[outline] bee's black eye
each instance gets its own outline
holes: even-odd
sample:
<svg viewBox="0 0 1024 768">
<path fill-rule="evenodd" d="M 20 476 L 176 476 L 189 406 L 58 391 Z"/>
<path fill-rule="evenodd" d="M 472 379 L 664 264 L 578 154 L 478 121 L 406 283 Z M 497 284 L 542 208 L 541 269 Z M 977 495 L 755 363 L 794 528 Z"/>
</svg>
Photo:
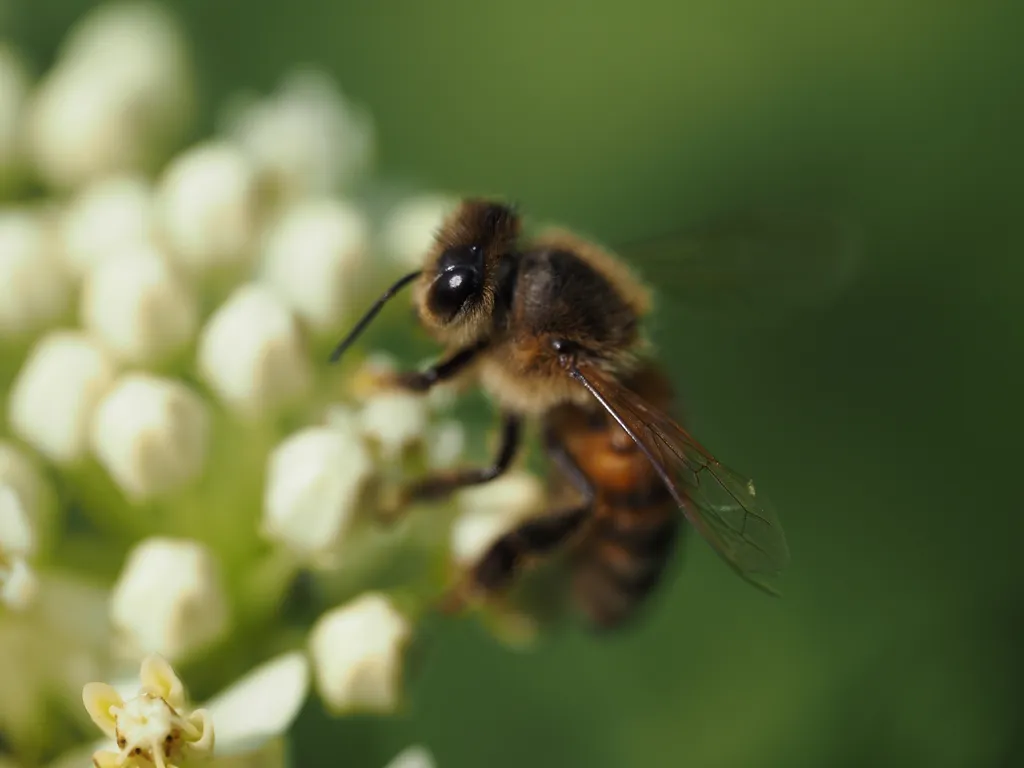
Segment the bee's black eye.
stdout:
<svg viewBox="0 0 1024 768">
<path fill-rule="evenodd" d="M 467 301 L 479 291 L 480 287 L 479 273 L 472 267 L 456 267 L 441 272 L 435 280 L 429 294 L 429 304 L 432 312 L 442 318 L 449 320 L 454 317 Z"/>
<path fill-rule="evenodd" d="M 483 250 L 475 246 L 451 249 L 444 253 L 438 263 L 439 271 L 429 292 L 428 301 L 431 312 L 446 320 L 452 319 L 466 303 L 480 291 L 483 267 Z"/>
</svg>

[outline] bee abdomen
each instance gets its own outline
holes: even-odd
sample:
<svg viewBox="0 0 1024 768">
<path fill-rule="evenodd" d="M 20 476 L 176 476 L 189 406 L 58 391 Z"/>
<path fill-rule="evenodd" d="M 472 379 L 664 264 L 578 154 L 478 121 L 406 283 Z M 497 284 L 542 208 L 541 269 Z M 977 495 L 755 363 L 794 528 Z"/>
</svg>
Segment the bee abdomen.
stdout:
<svg viewBox="0 0 1024 768">
<path fill-rule="evenodd" d="M 601 497 L 599 515 L 587 546 L 580 553 L 575 572 L 573 590 L 576 602 L 594 625 L 600 628 L 612 628 L 622 624 L 633 616 L 659 584 L 676 545 L 681 522 L 679 511 L 666 491 L 663 498 L 660 492 L 653 488 L 627 497 Z"/>
</svg>

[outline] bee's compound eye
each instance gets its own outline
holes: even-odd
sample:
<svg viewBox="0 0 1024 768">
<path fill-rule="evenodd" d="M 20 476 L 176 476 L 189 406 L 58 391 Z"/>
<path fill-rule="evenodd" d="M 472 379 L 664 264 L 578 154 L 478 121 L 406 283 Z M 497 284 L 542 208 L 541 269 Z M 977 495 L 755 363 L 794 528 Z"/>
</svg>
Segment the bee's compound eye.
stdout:
<svg viewBox="0 0 1024 768">
<path fill-rule="evenodd" d="M 436 314 L 447 319 L 454 317 L 467 301 L 479 291 L 480 287 L 479 272 L 471 267 L 454 267 L 441 272 L 435 280 L 430 291 L 429 300 L 430 309 Z"/>
</svg>

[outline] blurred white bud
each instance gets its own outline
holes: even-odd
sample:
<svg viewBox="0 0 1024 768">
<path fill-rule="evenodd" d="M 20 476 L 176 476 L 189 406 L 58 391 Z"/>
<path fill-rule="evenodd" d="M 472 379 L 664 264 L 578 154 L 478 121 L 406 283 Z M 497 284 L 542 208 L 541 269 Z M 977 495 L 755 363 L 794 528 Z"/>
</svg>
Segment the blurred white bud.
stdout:
<svg viewBox="0 0 1024 768">
<path fill-rule="evenodd" d="M 412 268 L 420 268 L 427 252 L 433 245 L 434 237 L 447 214 L 451 212 L 457 204 L 457 199 L 438 194 L 425 194 L 402 202 L 391 211 L 384 226 L 383 237 L 385 250 L 400 265 Z"/>
<path fill-rule="evenodd" d="M 9 561 L 9 566 L 4 566 L 4 556 L 0 552 L 0 603 L 6 606 L 9 610 L 22 611 L 29 607 L 36 598 L 39 588 L 38 580 L 35 573 L 25 558 L 18 556 L 12 557 Z"/>
<path fill-rule="evenodd" d="M 36 536 L 30 518 L 14 489 L 6 485 L 0 485 L 0 602 L 13 610 L 20 610 L 26 607 L 35 595 L 37 584 L 34 574 L 28 564 L 28 560 L 36 551 Z"/>
<path fill-rule="evenodd" d="M 434 469 L 449 468 L 458 462 L 464 451 L 466 439 L 464 426 L 460 422 L 453 420 L 449 420 L 431 425 L 427 433 L 426 442 L 429 463 Z"/>
<path fill-rule="evenodd" d="M 128 247 L 150 242 L 154 232 L 153 196 L 151 187 L 142 177 L 124 174 L 103 178 L 87 186 L 73 198 L 65 214 L 62 227 L 63 255 L 70 268 L 77 274 L 82 274 L 107 259 L 117 255 Z"/>
<path fill-rule="evenodd" d="M 394 757 L 385 768 L 434 768 L 436 764 L 430 751 L 422 746 L 416 745 L 407 748 Z"/>
<path fill-rule="evenodd" d="M 221 638 L 229 625 L 229 606 L 222 582 L 219 566 L 212 553 L 203 544 L 187 540 L 153 537 L 138 544 L 129 554 L 111 595 L 110 610 L 112 623 L 123 635 L 133 656 L 154 652 L 174 662 Z"/>
<path fill-rule="evenodd" d="M 287 199 L 312 195 L 331 194 L 348 185 L 366 171 L 372 162 L 374 151 L 374 126 L 369 113 L 346 100 L 328 75 L 303 69 L 284 78 L 276 93 L 266 98 L 240 100 L 225 117 L 225 131 L 248 153 L 259 173 Z"/>
<path fill-rule="evenodd" d="M 0 440 L 0 485 L 8 488 L 16 495 L 22 509 L 26 515 L 33 532 L 33 546 L 38 551 L 45 550 L 54 520 L 54 514 L 56 510 L 56 498 L 52 488 L 48 484 L 32 459 L 11 444 Z"/>
<path fill-rule="evenodd" d="M 197 478 L 205 465 L 210 429 L 210 419 L 206 405 L 199 396 L 182 383 L 146 374 L 130 373 L 121 378 L 98 405 L 92 424 L 91 438 L 93 451 L 114 480 L 131 499 L 139 501 L 183 487 Z"/>
<path fill-rule="evenodd" d="M 0 209 L 0 334 L 9 336 L 30 334 L 56 322 L 69 308 L 72 296 L 72 283 L 58 257 L 55 237 L 45 214 L 25 209 Z"/>
<path fill-rule="evenodd" d="M 190 286 L 184 283 L 173 271 L 161 253 L 151 245 L 134 245 L 122 250 L 119 256 L 105 261 L 87 274 L 80 305 L 81 323 L 90 331 L 120 360 L 127 363 L 152 364 L 160 362 L 182 349 L 196 334 L 199 322 L 199 306 Z"/>
<path fill-rule="evenodd" d="M 210 268 L 242 265 L 250 259 L 257 225 L 257 191 L 256 178 L 247 159 L 239 149 L 224 142 L 207 142 L 188 149 L 173 160 L 163 175 L 158 192 L 158 206 L 161 225 L 175 258 L 189 271 L 199 273 Z"/>
<path fill-rule="evenodd" d="M 310 633 L 310 649 L 315 668 L 318 691 L 326 706 L 335 713 L 358 712 L 388 713 L 397 710 L 401 696 L 405 649 L 412 633 L 411 625 L 384 594 L 366 593 L 348 603 L 329 611 L 318 619 Z"/>
<path fill-rule="evenodd" d="M 0 43 L 0 192 L 23 171 L 24 157 L 22 152 L 24 109 L 30 86 L 30 75 L 19 54 L 8 45 Z"/>
<path fill-rule="evenodd" d="M 307 393 L 312 385 L 312 367 L 293 315 L 267 287 L 252 284 L 239 287 L 211 317 L 201 333 L 198 344 L 198 363 L 201 374 L 218 395 L 237 411 L 254 417 L 264 411 L 295 402 Z"/>
<path fill-rule="evenodd" d="M 191 115 L 193 97 L 187 47 L 177 25 L 167 11 L 155 2 L 126 2 L 105 3 L 81 19 L 71 30 L 56 65 L 37 91 L 31 114 L 30 142 L 39 172 L 47 183 L 63 188 L 79 186 L 113 172 L 145 169 L 154 165 L 168 148 L 179 139 Z"/>
<path fill-rule="evenodd" d="M 373 463 L 357 432 L 336 425 L 328 427 L 311 427 L 295 433 L 277 446 L 269 458 L 265 491 L 262 530 L 265 535 L 281 542 L 295 552 L 314 559 L 336 553 L 343 543 L 357 513 L 359 502 L 374 471 Z"/>
<path fill-rule="evenodd" d="M 381 456 L 387 460 L 394 460 L 400 457 L 402 452 L 423 438 L 427 428 L 428 418 L 426 404 L 422 398 L 413 393 L 392 390 L 379 392 L 370 397 L 365 403 L 360 413 L 360 421 L 362 432 L 379 447 Z"/>
<path fill-rule="evenodd" d="M 335 329 L 358 289 L 356 277 L 367 256 L 369 245 L 369 229 L 365 217 L 357 210 L 344 202 L 323 198 L 302 201 L 287 209 L 267 234 L 264 254 L 263 271 L 265 280 L 296 314 L 318 331 Z"/>
<path fill-rule="evenodd" d="M 88 448 L 89 427 L 96 406 L 115 379 L 115 365 L 103 348 L 84 333 L 60 331 L 49 334 L 36 343 L 14 382 L 8 400 L 8 420 L 13 432 L 52 461 L 61 464 L 70 463 L 83 458 Z"/>
<path fill-rule="evenodd" d="M 486 484 L 461 490 L 455 496 L 460 512 L 451 529 L 451 550 L 454 561 L 459 567 L 466 567 L 476 562 L 494 541 L 527 517 L 542 512 L 545 507 L 546 496 L 542 483 L 534 476 L 524 471 L 511 471 Z"/>
</svg>

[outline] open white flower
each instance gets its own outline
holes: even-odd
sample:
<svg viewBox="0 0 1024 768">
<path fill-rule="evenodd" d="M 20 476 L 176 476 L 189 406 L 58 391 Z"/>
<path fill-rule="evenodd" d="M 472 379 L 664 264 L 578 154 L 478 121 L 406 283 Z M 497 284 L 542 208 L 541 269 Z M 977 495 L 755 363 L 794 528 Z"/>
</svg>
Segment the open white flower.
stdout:
<svg viewBox="0 0 1024 768">
<path fill-rule="evenodd" d="M 141 687 L 137 695 L 126 700 L 113 686 L 103 683 L 90 683 L 83 688 L 83 703 L 96 725 L 116 744 L 118 751 L 99 750 L 92 757 L 97 768 L 152 765 L 162 768 L 178 767 L 192 752 L 201 755 L 212 752 L 214 745 L 214 729 L 208 712 L 203 709 L 188 711 L 183 685 L 167 662 L 154 654 L 143 659 L 140 676 Z"/>
<path fill-rule="evenodd" d="M 257 179 L 247 158 L 237 147 L 223 142 L 213 141 L 196 145 L 176 157 L 165 171 L 158 190 L 158 209 L 163 231 L 171 247 L 171 253 L 186 270 L 198 274 L 215 267 L 239 266 L 248 262 L 256 233 Z"/>
<path fill-rule="evenodd" d="M 44 213 L 25 208 L 0 210 L 0 336 L 26 335 L 55 323 L 69 309 L 71 297 L 71 282 L 60 261 L 49 221 Z"/>
<path fill-rule="evenodd" d="M 85 282 L 80 307 L 81 322 L 119 359 L 127 363 L 148 364 L 160 362 L 181 349 L 196 333 L 199 322 L 199 306 L 193 291 L 172 270 L 162 254 L 151 245 L 135 245 L 127 248 L 90 271 Z"/>
<path fill-rule="evenodd" d="M 266 235 L 263 266 L 263 278 L 293 311 L 318 331 L 329 331 L 336 328 L 358 289 L 356 278 L 366 259 L 369 246 L 369 229 L 365 217 L 351 205 L 328 198 L 314 198 L 300 201 L 286 210 Z"/>
<path fill-rule="evenodd" d="M 423 194 L 404 201 L 393 208 L 388 217 L 384 228 L 383 239 L 386 251 L 396 262 L 404 267 L 421 268 L 426 252 L 433 246 L 435 235 L 446 216 L 457 206 L 457 200 L 451 197 L 439 194 Z"/>
<path fill-rule="evenodd" d="M 296 401 L 306 394 L 312 385 L 312 364 L 306 353 L 295 318 L 267 287 L 251 284 L 240 287 L 218 308 L 200 334 L 198 354 L 199 369 L 204 378 L 219 396 L 238 412 L 251 416 L 258 416 Z"/>
<path fill-rule="evenodd" d="M 102 178 L 82 189 L 72 200 L 63 218 L 61 232 L 64 259 L 75 274 L 84 274 L 94 267 L 134 246 L 150 243 L 155 235 L 153 193 L 150 185 L 143 177 L 132 174 L 118 174 Z"/>
<path fill-rule="evenodd" d="M 87 453 L 89 428 L 95 408 L 115 379 L 115 365 L 105 350 L 83 332 L 60 331 L 51 333 L 37 342 L 14 382 L 8 400 L 8 418 L 13 431 L 20 437 L 54 462 L 63 464 L 80 460 Z"/>
<path fill-rule="evenodd" d="M 236 105 L 225 118 L 226 131 L 247 153 L 262 177 L 270 182 L 270 186 L 287 199 L 336 192 L 362 174 L 372 162 L 374 149 L 373 123 L 369 114 L 346 100 L 326 74 L 310 70 L 301 70 L 292 73 L 283 79 L 276 93 L 262 99 L 249 99 Z"/>
<path fill-rule="evenodd" d="M 310 649 L 314 664 L 318 690 L 326 706 L 336 713 L 355 712 L 370 712 L 387 713 L 395 711 L 400 703 L 405 650 L 413 630 L 407 618 L 395 608 L 388 597 L 379 593 L 366 593 L 352 601 L 329 611 L 319 618 L 310 635 Z"/>
<path fill-rule="evenodd" d="M 290 436 L 275 448 L 268 463 L 262 527 L 264 535 L 280 542 L 296 553 L 315 561 L 327 559 L 341 548 L 355 520 L 360 500 L 374 472 L 373 462 L 358 433 L 337 422 L 334 426 L 306 428 Z"/>
<path fill-rule="evenodd" d="M 542 483 L 534 476 L 524 471 L 511 471 L 486 484 L 461 490 L 455 495 L 460 512 L 451 529 L 451 549 L 454 562 L 461 567 L 467 567 L 477 561 L 494 541 L 528 516 L 542 512 L 546 501 L 546 496 Z"/>
<path fill-rule="evenodd" d="M 171 660 L 177 660 L 206 647 L 222 637 L 229 627 L 229 606 L 216 556 L 203 544 L 187 540 L 153 537 L 142 542 L 131 551 L 111 595 L 110 610 L 112 623 L 124 635 L 130 654 L 157 653 Z"/>
<path fill-rule="evenodd" d="M 92 423 L 91 440 L 94 453 L 120 487 L 134 500 L 140 501 L 184 486 L 198 477 L 206 462 L 210 423 L 207 407 L 199 395 L 180 382 L 140 373 L 131 373 L 122 377 L 99 404 Z"/>
<path fill-rule="evenodd" d="M 83 691 L 83 701 L 94 721 L 109 739 L 82 750 L 75 750 L 58 763 L 71 768 L 80 752 L 97 753 L 97 765 L 142 767 L 162 764 L 169 767 L 184 758 L 201 758 L 216 768 L 276 768 L 283 766 L 285 754 L 283 736 L 292 724 L 308 694 L 309 666 L 304 653 L 289 652 L 261 664 L 199 708 L 189 707 L 184 686 L 168 663 L 155 654 L 143 660 L 140 690 L 130 683 L 113 686 L 102 683 L 88 684 Z M 155 712 L 142 723 L 140 716 Z"/>
</svg>

